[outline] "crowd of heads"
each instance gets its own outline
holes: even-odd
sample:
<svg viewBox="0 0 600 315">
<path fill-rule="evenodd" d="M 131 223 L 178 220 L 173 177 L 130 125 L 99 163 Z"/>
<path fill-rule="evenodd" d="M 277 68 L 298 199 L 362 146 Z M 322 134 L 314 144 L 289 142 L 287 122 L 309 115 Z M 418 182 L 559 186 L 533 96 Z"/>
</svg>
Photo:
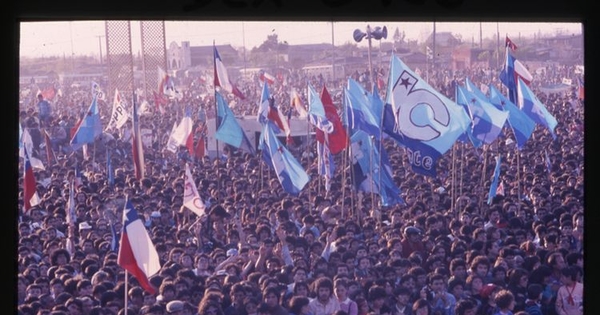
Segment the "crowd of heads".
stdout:
<svg viewBox="0 0 600 315">
<path fill-rule="evenodd" d="M 506 311 L 523 314 L 536 304 L 547 314 L 555 314 L 560 287 L 583 282 L 584 197 L 583 192 L 583 105 L 568 94 L 539 95 L 558 122 L 554 139 L 545 128 L 538 127 L 524 148 L 518 150 L 507 127 L 497 142 L 484 149 L 474 149 L 470 144 L 459 143 L 440 159 L 436 179 L 413 173 L 404 149 L 388 138 L 382 142 L 389 155 L 396 185 L 400 188 L 405 203 L 381 207 L 378 194 L 355 191 L 344 154 L 333 156 L 338 167 L 329 191 L 318 176 L 315 142 L 289 144 L 291 150 L 312 179 L 296 197 L 285 193 L 274 172 L 261 158 L 222 144 L 219 156 L 196 157 L 184 148 L 174 154 L 164 150 L 170 129 L 183 112 L 175 102 L 166 106 L 166 115 L 142 115 L 141 126 L 153 130 L 153 141 L 145 149 L 146 173 L 144 179 L 136 179 L 132 160 L 130 123 L 119 130 L 109 130 L 86 150 L 69 150 L 68 139 L 59 129 L 68 132 L 75 125 L 83 98 L 68 99 L 46 116 L 34 107 L 21 111 L 20 122 L 32 136 L 35 149 L 31 155 L 45 161 L 43 131 L 50 133 L 57 159 L 43 170 L 35 169 L 40 204 L 19 215 L 17 308 L 20 315 L 200 314 L 205 315 L 299 315 L 493 314 Z M 162 269 L 148 280 L 156 292 L 145 291 L 138 280 L 117 263 L 125 199 L 134 205 L 159 255 Z M 207 213 L 200 217 L 183 205 L 185 166 L 189 166 Z M 496 155 L 502 155 L 501 180 L 505 191 L 486 202 Z M 214 115 L 214 103 L 208 98 L 194 108 L 196 127 Z M 67 222 L 69 184 L 74 183 L 75 222 Z M 475 69 L 462 74 L 479 83 L 488 79 Z M 287 106 L 286 92 L 283 87 L 273 93 L 283 106 Z M 114 173 L 114 183 L 110 183 L 106 161 L 110 157 Z M 441 77 L 436 85 L 442 91 L 453 83 Z M 22 209 L 23 185 L 19 182 L 19 204 Z M 294 82 L 298 86 L 307 79 L 299 77 Z M 319 78 L 309 78 L 317 86 Z"/>
</svg>

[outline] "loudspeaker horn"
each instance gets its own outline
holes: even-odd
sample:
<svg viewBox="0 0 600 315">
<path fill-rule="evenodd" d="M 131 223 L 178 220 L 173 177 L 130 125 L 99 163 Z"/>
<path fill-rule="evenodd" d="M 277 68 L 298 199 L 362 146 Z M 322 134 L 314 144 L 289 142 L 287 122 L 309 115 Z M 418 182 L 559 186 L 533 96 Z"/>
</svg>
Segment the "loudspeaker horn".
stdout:
<svg viewBox="0 0 600 315">
<path fill-rule="evenodd" d="M 385 26 L 382 28 L 378 26 L 379 27 L 375 27 L 375 28 L 371 33 L 371 37 L 377 40 L 379 40 L 382 38 L 387 38 L 387 27 Z"/>
<path fill-rule="evenodd" d="M 353 32 L 353 37 L 356 42 L 360 42 L 367 34 L 363 32 L 359 29 L 355 29 L 354 34 Z"/>
</svg>

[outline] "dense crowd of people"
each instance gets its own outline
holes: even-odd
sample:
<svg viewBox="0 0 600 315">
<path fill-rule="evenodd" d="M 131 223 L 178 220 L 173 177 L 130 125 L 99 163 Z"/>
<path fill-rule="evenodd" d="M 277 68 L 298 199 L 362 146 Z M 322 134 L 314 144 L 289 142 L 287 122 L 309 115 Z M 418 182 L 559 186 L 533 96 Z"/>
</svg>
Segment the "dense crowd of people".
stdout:
<svg viewBox="0 0 600 315">
<path fill-rule="evenodd" d="M 214 116 L 214 97 L 185 99 L 165 105 L 165 115 L 150 114 L 141 116 L 141 126 L 153 130 L 152 144 L 144 148 L 146 169 L 145 178 L 136 180 L 132 158 L 130 122 L 118 130 L 107 130 L 86 150 L 70 150 L 69 141 L 71 130 L 91 102 L 91 96 L 66 89 L 62 100 L 53 104 L 43 98 L 20 109 L 20 124 L 31 136 L 34 149 L 31 155 L 46 162 L 45 169 L 34 169 L 40 203 L 23 212 L 23 182 L 19 182 L 17 313 L 24 315 L 146 315 L 179 314 L 220 315 L 409 315 L 426 314 L 461 315 L 529 314 L 560 315 L 583 314 L 584 200 L 583 101 L 573 97 L 571 92 L 538 96 L 558 121 L 554 140 L 547 130 L 538 126 L 524 148 L 517 149 L 508 128 L 496 142 L 482 150 L 460 142 L 440 160 L 436 179 L 412 172 L 403 148 L 388 138 L 383 143 L 389 155 L 395 181 L 406 203 L 380 207 L 378 195 L 356 191 L 349 180 L 347 160 L 342 153 L 334 156 L 337 169 L 328 192 L 317 173 L 316 149 L 309 142 L 292 150 L 312 179 L 297 197 L 284 192 L 276 176 L 260 158 L 224 145 L 218 157 L 196 157 L 184 148 L 174 154 L 164 149 L 172 126 L 182 117 L 184 104 L 193 111 L 195 127 Z M 133 203 L 160 257 L 161 270 L 149 279 L 156 292 L 141 289 L 140 282 L 117 263 L 122 214 L 125 198 Z M 453 74 L 447 70 L 431 71 L 432 85 L 452 98 L 453 87 L 468 77 L 474 82 L 499 85 L 495 71 L 475 69 Z M 290 111 L 289 94 L 292 87 L 302 92 L 308 83 L 334 90 L 345 83 L 295 75 L 273 86 L 272 94 L 286 113 Z M 208 214 L 199 217 L 183 206 L 185 164 L 189 165 Z M 231 108 L 239 115 L 255 113 L 261 89 L 253 82 L 241 87 L 248 97 Z M 501 180 L 504 190 L 487 203 L 495 155 L 502 155 Z M 574 75 L 571 67 L 564 66 L 535 78 L 533 90 L 538 82 L 554 82 L 556 77 Z M 76 222 L 66 222 L 70 182 L 76 182 L 75 199 Z M 48 134 L 56 160 L 47 162 L 44 134 Z M 100 110 L 106 125 L 112 105 L 101 101 Z M 365 85 L 370 79 L 367 72 L 352 76 Z M 114 169 L 114 183 L 109 184 L 108 156 Z M 340 108 L 340 97 L 333 93 L 334 103 Z"/>
</svg>

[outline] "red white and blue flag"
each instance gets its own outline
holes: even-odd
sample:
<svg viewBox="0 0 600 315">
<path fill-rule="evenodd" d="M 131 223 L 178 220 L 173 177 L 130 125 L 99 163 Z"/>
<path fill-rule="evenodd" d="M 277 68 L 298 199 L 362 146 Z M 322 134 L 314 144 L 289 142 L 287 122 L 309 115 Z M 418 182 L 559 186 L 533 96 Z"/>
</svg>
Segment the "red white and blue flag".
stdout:
<svg viewBox="0 0 600 315">
<path fill-rule="evenodd" d="M 133 205 L 128 199 L 123 210 L 123 229 L 121 235 L 117 263 L 136 278 L 143 289 L 152 294 L 157 292 L 149 281 L 149 278 L 158 273 L 161 267 L 159 256 L 153 243 L 143 223 Z"/>
<path fill-rule="evenodd" d="M 37 190 L 37 185 L 34 173 L 29 158 L 29 153 L 27 152 L 27 148 L 24 148 L 24 193 L 23 197 L 24 207 L 25 213 L 34 206 L 40 203 L 40 199 Z"/>
<path fill-rule="evenodd" d="M 517 50 L 517 45 L 507 36 L 506 35 L 505 42 L 505 46 L 512 50 L 513 51 Z"/>
<path fill-rule="evenodd" d="M 259 80 L 264 83 L 265 82 L 266 82 L 271 85 L 275 83 L 276 78 L 272 75 L 263 70 L 260 70 L 259 75 Z"/>
<path fill-rule="evenodd" d="M 217 87 L 217 86 L 226 91 L 233 94 L 241 99 L 245 99 L 245 96 L 241 92 L 230 80 L 228 76 L 227 70 L 223 63 L 219 54 L 215 46 L 213 44 L 214 54 L 214 86 Z"/>
</svg>

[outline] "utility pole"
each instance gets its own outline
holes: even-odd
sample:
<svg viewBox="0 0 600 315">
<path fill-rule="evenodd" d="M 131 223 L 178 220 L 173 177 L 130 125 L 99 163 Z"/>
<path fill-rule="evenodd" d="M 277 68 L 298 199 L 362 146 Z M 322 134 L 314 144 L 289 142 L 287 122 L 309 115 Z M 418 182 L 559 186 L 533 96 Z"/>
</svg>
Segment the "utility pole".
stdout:
<svg viewBox="0 0 600 315">
<path fill-rule="evenodd" d="M 105 36 L 100 35 L 98 36 L 96 37 L 98 37 L 99 45 L 99 54 L 100 64 L 104 63 L 103 62 L 102 51 L 101 39 Z"/>
<path fill-rule="evenodd" d="M 332 80 L 334 83 L 336 79 L 335 60 L 335 50 L 334 31 L 334 23 L 332 20 L 331 24 L 331 28 L 332 46 Z"/>
<path fill-rule="evenodd" d="M 482 22 L 480 22 L 479 25 L 479 48 L 481 49 L 483 48 L 482 43 Z"/>
</svg>

